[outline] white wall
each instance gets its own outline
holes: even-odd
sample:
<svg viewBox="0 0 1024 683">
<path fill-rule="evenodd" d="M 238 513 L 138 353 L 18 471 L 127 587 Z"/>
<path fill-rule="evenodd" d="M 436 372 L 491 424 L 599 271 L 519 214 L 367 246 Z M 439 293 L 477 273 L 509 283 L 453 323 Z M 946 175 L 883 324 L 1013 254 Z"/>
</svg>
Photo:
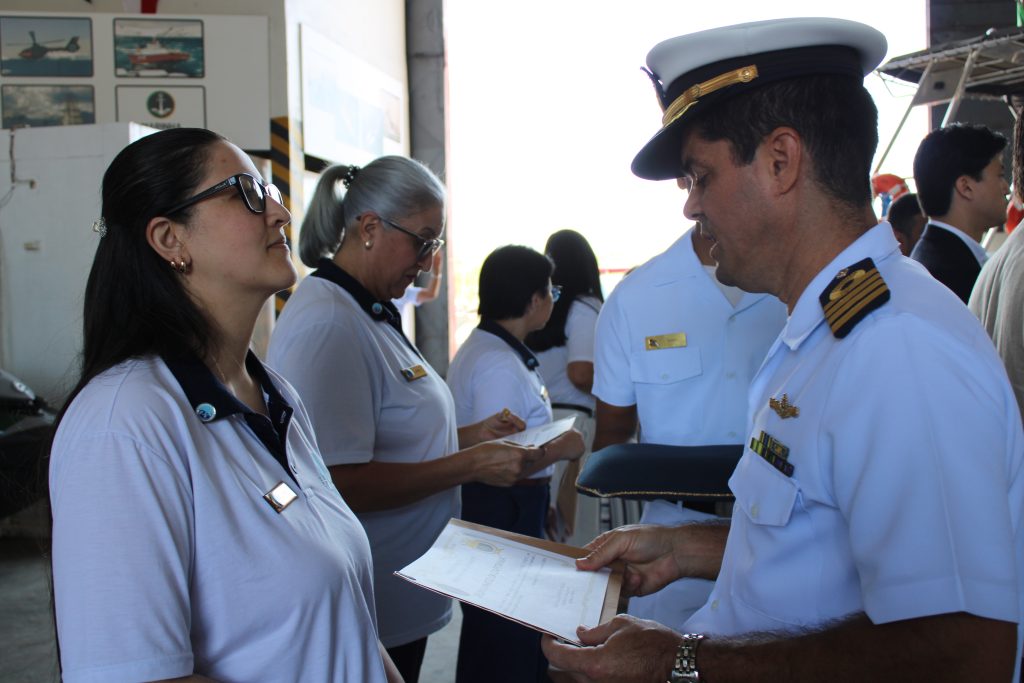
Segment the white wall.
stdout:
<svg viewBox="0 0 1024 683">
<path fill-rule="evenodd" d="M 99 182 L 106 165 L 129 140 L 125 127 L 119 132 L 79 136 L 74 129 L 116 130 L 107 126 L 55 128 L 16 131 L 18 177 L 35 177 L 40 183 L 34 191 L 19 185 L 0 216 L 0 363 L 48 399 L 59 401 L 76 380 L 78 351 L 80 347 L 82 293 L 97 239 L 90 226 L 99 213 Z M 300 23 L 308 24 L 407 89 L 404 0 L 159 0 L 159 13 L 182 16 L 225 15 L 260 15 L 268 17 L 270 50 L 270 117 L 290 116 L 294 125 L 301 125 Z M 79 0 L 2 0 L 0 11 L 69 12 L 123 13 L 122 0 L 93 0 L 91 6 Z M 0 131 L 0 199 L 9 191 L 8 131 Z M 297 224 L 302 214 L 301 169 L 293 169 L 292 198 L 298 206 L 293 212 Z"/>
<path fill-rule="evenodd" d="M 133 124 L 104 124 L 15 130 L 14 155 L 16 178 L 33 182 L 16 184 L 7 202 L 0 209 L 0 364 L 50 401 L 59 401 L 77 379 L 82 326 L 82 306 L 85 283 L 99 237 L 92 229 L 92 223 L 100 214 L 100 195 L 97 182 L 114 156 L 129 142 L 153 131 Z M 7 156 L 12 132 L 4 130 L 0 132 L 0 149 L 5 151 L 0 166 L 0 199 L 10 189 L 11 161 Z"/>
</svg>

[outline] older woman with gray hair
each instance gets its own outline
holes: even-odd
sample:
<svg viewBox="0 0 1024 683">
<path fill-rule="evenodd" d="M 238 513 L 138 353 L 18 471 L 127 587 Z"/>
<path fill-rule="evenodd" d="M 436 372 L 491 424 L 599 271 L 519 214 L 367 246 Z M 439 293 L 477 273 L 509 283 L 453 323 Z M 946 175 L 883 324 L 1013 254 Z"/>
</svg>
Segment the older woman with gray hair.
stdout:
<svg viewBox="0 0 1024 683">
<path fill-rule="evenodd" d="M 515 483 L 540 452 L 490 441 L 525 428 L 521 419 L 505 410 L 476 423 L 457 429 L 453 400 L 446 384 L 401 330 L 399 314 L 393 304 L 443 245 L 446 192 L 440 180 L 420 162 L 399 156 L 378 158 L 364 168 L 333 166 L 323 172 L 300 232 L 300 257 L 316 270 L 297 287 L 277 323 L 269 348 L 269 363 L 295 386 L 307 407 L 324 460 L 338 489 L 365 527 L 371 545 L 380 638 L 407 683 L 417 681 L 428 635 L 442 628 L 451 618 L 451 601 L 397 579 L 392 573 L 426 552 L 450 518 L 460 516 L 459 485 L 474 481 L 503 487 Z"/>
</svg>

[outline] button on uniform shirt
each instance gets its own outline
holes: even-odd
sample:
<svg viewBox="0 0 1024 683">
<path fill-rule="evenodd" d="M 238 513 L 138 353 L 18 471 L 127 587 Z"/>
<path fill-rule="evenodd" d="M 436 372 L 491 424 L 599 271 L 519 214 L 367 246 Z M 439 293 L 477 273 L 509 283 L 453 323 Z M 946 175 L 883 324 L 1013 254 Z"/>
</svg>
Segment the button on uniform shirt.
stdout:
<svg viewBox="0 0 1024 683">
<path fill-rule="evenodd" d="M 598 319 L 593 393 L 603 402 L 616 406 L 637 405 L 640 442 L 682 446 L 741 443 L 746 433 L 748 384 L 786 321 L 786 308 L 777 298 L 764 294 L 743 293 L 734 307 L 703 267 L 693 249 L 691 228 L 668 249 L 627 275 L 610 295 Z M 678 628 L 689 614 L 704 603 L 712 584 L 708 580 L 684 580 L 655 595 L 631 600 L 629 612 Z M 710 517 L 661 500 L 645 505 L 643 523 L 672 524 Z M 686 336 L 651 348 L 646 339 L 671 334 Z"/>
<path fill-rule="evenodd" d="M 309 419 L 289 384 L 249 355 L 248 370 L 260 380 L 272 420 L 255 413 L 236 400 L 196 358 L 167 361 L 151 357 L 127 361 L 95 377 L 73 400 L 58 429 L 51 454 L 50 485 L 53 520 L 53 581 L 63 680 L 70 683 L 170 679 L 198 673 L 220 681 L 385 681 L 374 616 L 370 550 L 364 531 L 334 487 L 317 450 Z M 278 513 L 263 497 L 282 481 L 298 496 Z"/>
<path fill-rule="evenodd" d="M 1024 540 L 1022 532 L 1024 441 L 1016 402 L 999 359 L 983 329 L 955 295 L 902 255 L 888 224 L 882 222 L 847 248 L 809 284 L 751 386 L 749 445 L 729 483 L 737 499 L 721 571 L 709 603 L 687 622 L 685 629 L 721 635 L 812 626 L 862 610 L 877 624 L 959 611 L 999 620 L 1020 621 Z M 826 321 L 819 297 L 843 269 L 871 257 L 892 298 L 868 314 L 843 338 L 836 338 Z M 782 398 L 799 414 L 781 408 Z"/>
<path fill-rule="evenodd" d="M 527 348 L 493 322 L 483 321 L 481 326 L 473 330 L 456 354 L 450 366 L 447 380 L 454 398 L 458 425 L 464 426 L 476 423 L 506 408 L 523 419 L 529 429 L 552 422 L 553 414 L 548 393 L 537 370 L 537 360 Z M 532 478 L 550 477 L 555 467 L 550 466 L 530 476 Z"/>
<path fill-rule="evenodd" d="M 353 278 L 326 259 L 315 274 L 304 279 L 290 298 L 275 327 L 268 352 L 268 363 L 293 383 L 308 409 L 325 462 L 328 466 L 369 462 L 414 463 L 438 459 L 458 450 L 454 405 L 445 382 L 389 320 L 392 311 L 373 299 Z M 373 554 L 375 592 L 382 644 L 389 648 L 415 641 L 441 629 L 451 618 L 451 601 L 395 577 L 393 573 L 426 552 L 450 518 L 461 515 L 458 486 L 399 508 L 357 514 L 368 535 Z"/>
</svg>

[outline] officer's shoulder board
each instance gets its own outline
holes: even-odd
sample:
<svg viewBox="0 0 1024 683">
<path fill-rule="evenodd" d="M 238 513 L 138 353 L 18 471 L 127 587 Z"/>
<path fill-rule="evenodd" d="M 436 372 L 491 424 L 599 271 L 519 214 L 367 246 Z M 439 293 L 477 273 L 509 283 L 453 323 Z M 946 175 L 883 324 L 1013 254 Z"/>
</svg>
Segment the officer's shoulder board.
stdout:
<svg viewBox="0 0 1024 683">
<path fill-rule="evenodd" d="M 840 271 L 822 293 L 819 298 L 827 322 L 836 338 L 843 338 L 865 317 L 890 299 L 890 292 L 872 260 L 868 257 Z"/>
</svg>

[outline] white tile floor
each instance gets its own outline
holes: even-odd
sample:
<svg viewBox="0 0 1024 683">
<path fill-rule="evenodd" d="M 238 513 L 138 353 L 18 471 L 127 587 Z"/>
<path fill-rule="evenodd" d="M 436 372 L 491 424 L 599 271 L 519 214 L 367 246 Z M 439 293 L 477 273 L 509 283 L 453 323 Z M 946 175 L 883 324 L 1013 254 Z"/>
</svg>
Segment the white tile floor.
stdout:
<svg viewBox="0 0 1024 683">
<path fill-rule="evenodd" d="M 457 602 L 453 610 L 453 619 L 445 628 L 429 637 L 427 647 L 419 681 L 423 683 L 454 683 L 455 677 L 455 668 L 462 617 L 460 609 Z"/>
</svg>

